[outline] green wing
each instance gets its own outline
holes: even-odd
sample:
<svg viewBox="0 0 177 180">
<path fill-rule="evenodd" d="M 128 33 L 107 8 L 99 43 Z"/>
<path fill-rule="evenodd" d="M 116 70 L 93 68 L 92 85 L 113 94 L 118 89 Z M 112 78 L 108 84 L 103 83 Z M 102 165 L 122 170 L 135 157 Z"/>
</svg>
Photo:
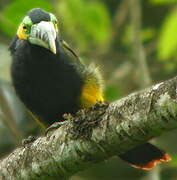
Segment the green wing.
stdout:
<svg viewBox="0 0 177 180">
<path fill-rule="evenodd" d="M 67 57 L 68 61 L 70 61 L 70 63 L 79 67 L 82 69 L 86 68 L 85 67 L 85 66 L 82 61 L 80 57 L 79 59 L 79 56 L 75 53 L 77 52 L 74 52 L 66 42 L 62 40 L 61 42 L 62 44 L 63 50 L 65 54 Z"/>
</svg>

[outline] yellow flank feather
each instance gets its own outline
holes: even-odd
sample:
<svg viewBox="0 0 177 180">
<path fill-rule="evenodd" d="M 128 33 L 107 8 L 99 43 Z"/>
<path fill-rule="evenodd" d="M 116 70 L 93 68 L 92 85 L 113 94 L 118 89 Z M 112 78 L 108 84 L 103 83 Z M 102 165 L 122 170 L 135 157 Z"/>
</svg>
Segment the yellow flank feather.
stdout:
<svg viewBox="0 0 177 180">
<path fill-rule="evenodd" d="M 81 106 L 84 108 L 86 108 L 94 104 L 98 101 L 102 101 L 104 100 L 103 95 L 99 88 L 94 86 L 93 82 L 89 82 L 89 81 L 85 83 L 82 89 L 81 98 Z"/>
<path fill-rule="evenodd" d="M 81 91 L 80 101 L 81 105 L 81 108 L 88 108 L 88 107 L 93 105 L 98 101 L 104 101 L 103 92 L 103 85 L 102 78 L 99 71 L 98 67 L 95 67 L 95 65 L 91 64 L 86 70 L 84 73 L 85 77 L 85 81 Z"/>
</svg>

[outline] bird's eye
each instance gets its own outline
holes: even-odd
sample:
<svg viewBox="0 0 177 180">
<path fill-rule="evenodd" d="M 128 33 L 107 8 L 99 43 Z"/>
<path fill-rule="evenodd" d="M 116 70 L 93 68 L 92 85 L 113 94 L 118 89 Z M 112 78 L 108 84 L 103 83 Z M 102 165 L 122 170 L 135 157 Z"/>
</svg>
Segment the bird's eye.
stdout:
<svg viewBox="0 0 177 180">
<path fill-rule="evenodd" d="M 54 21 L 53 19 L 53 23 L 55 26 L 56 28 L 58 25 L 58 23 L 56 19 Z"/>
<path fill-rule="evenodd" d="M 54 24 L 57 25 L 58 24 L 57 20 L 54 20 Z"/>
<path fill-rule="evenodd" d="M 26 33 L 27 30 L 27 26 L 25 25 L 23 25 L 23 29 Z"/>
<path fill-rule="evenodd" d="M 58 32 L 58 21 L 56 20 L 54 20 L 53 23 L 55 27 L 57 34 Z"/>
</svg>

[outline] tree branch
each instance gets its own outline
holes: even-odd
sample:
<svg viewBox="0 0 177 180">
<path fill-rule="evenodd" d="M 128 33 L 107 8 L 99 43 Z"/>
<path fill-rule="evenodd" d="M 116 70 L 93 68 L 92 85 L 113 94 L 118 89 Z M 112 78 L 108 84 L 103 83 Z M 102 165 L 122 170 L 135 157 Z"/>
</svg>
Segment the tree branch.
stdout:
<svg viewBox="0 0 177 180">
<path fill-rule="evenodd" d="M 47 136 L 40 137 L 32 143 L 30 143 L 23 147 L 18 148 L 7 157 L 0 162 L 0 179 L 4 180 L 13 179 L 24 180 L 46 179 L 50 180 L 59 179 L 64 179 L 81 170 L 88 168 L 93 164 L 104 160 L 114 155 L 118 155 L 165 132 L 177 128 L 177 95 L 176 91 L 177 85 L 177 77 L 173 78 L 173 79 L 163 82 L 143 91 L 131 94 L 128 96 L 108 105 L 98 103 L 94 106 L 88 109 L 79 111 L 75 118 L 70 115 L 64 115 L 67 119 L 66 123 L 56 130 L 47 134 Z"/>
</svg>

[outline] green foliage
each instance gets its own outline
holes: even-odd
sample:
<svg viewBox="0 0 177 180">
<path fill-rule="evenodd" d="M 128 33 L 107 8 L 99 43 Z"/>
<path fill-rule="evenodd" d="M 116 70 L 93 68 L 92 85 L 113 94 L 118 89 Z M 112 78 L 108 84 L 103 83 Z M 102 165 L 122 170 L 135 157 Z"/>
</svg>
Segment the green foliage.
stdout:
<svg viewBox="0 0 177 180">
<path fill-rule="evenodd" d="M 104 94 L 105 92 L 105 99 L 110 101 L 114 101 L 112 100 L 119 99 L 117 98 L 121 96 L 121 93 L 119 88 L 120 87 L 114 84 L 109 84 L 111 85 L 107 85 Z"/>
<path fill-rule="evenodd" d="M 9 68 L 10 64 L 10 57 L 7 55 L 9 55 L 8 52 L 8 47 L 3 45 L 3 44 L 0 43 L 0 82 L 1 80 L 4 81 L 8 81 L 10 78 Z"/>
<path fill-rule="evenodd" d="M 142 40 L 143 42 L 151 40 L 156 36 L 156 30 L 154 28 L 150 27 L 143 29 L 142 32 Z"/>
<path fill-rule="evenodd" d="M 123 44 L 126 46 L 132 46 L 131 42 L 132 40 L 132 30 L 133 32 L 132 26 L 128 24 L 125 28 L 125 30 L 122 37 L 121 38 L 122 45 Z M 142 41 L 145 42 L 151 40 L 155 37 L 156 33 L 155 29 L 151 27 L 146 27 L 148 28 L 145 28 L 141 30 L 141 35 L 140 33 Z"/>
<path fill-rule="evenodd" d="M 163 4 L 176 3 L 177 1 L 177 0 L 151 0 L 149 1 L 153 4 Z"/>
<path fill-rule="evenodd" d="M 168 62 L 167 67 L 169 69 L 174 68 L 176 67 L 172 64 L 176 63 L 177 65 L 177 34 L 176 36 L 177 30 L 177 25 L 176 21 L 177 13 L 177 7 L 176 7 L 169 13 L 164 21 L 163 26 L 162 24 L 161 30 L 159 35 L 158 46 L 158 55 L 159 59 L 165 61 L 167 64 Z M 173 60 L 173 62 L 169 62 L 171 61 L 170 58 L 174 59 Z"/>
<path fill-rule="evenodd" d="M 75 43 L 76 42 L 81 48 L 85 49 L 90 47 L 97 46 L 104 44 L 109 40 L 110 34 L 110 26 L 111 26 L 109 13 L 105 5 L 100 1 L 94 1 L 72 0 L 63 0 L 59 3 L 58 7 L 57 12 L 59 12 L 59 16 L 61 17 L 63 26 L 65 27 L 63 28 L 68 30 L 67 31 L 68 35 L 73 37 Z"/>
<path fill-rule="evenodd" d="M 9 5 L 4 7 L 1 13 L 1 16 L 4 17 L 0 19 L 0 27 L 3 32 L 11 37 L 13 37 L 16 32 L 17 29 L 19 24 L 22 20 L 22 19 L 26 13 L 28 11 L 33 8 L 39 7 L 44 9 L 47 10 L 51 11 L 52 10 L 52 6 L 50 2 L 47 0 L 39 0 L 35 1 L 27 0 L 14 0 L 7 4 Z"/>
<path fill-rule="evenodd" d="M 130 46 L 131 39 L 132 33 L 132 27 L 129 23 L 126 27 L 125 25 L 125 29 L 121 38 L 121 43 L 126 46 Z"/>
<path fill-rule="evenodd" d="M 132 44 L 133 33 L 131 23 L 131 16 L 128 2 L 121 6 L 119 5 L 127 1 L 115 0 L 61 0 L 57 1 L 47 0 L 38 0 L 34 1 L 28 0 L 0 0 L 0 33 L 3 32 L 0 36 L 0 77 L 1 83 L 10 80 L 9 69 L 11 59 L 8 50 L 9 40 L 8 35 L 10 38 L 14 36 L 20 23 L 28 10 L 35 7 L 39 7 L 52 12 L 58 16 L 59 24 L 59 31 L 62 31 L 62 37 L 69 43 L 73 43 L 73 50 L 78 48 L 77 52 L 81 53 L 84 62 L 88 59 L 92 60 L 102 68 L 105 80 L 108 83 L 105 87 L 105 97 L 106 101 L 113 101 L 139 88 L 139 66 L 135 64 L 132 57 L 134 44 Z M 141 33 L 140 34 L 147 58 L 148 69 L 153 82 L 161 81 L 177 74 L 177 12 L 176 0 L 142 0 L 140 5 L 142 5 Z M 112 180 L 117 179 L 143 179 L 146 172 L 131 168 L 126 168 L 127 165 L 114 158 L 115 163 L 110 162 L 110 168 L 108 162 L 104 165 L 83 173 L 83 177 L 75 177 L 72 179 L 108 179 Z M 173 156 L 171 162 L 167 164 L 167 177 L 162 174 L 166 166 L 162 166 L 160 175 L 162 180 L 176 178 L 177 157 L 175 144 L 176 140 L 176 132 L 174 132 L 174 136 L 170 137 L 167 134 L 165 142 L 163 136 L 164 148 Z M 12 104 L 12 109 L 17 120 L 25 134 L 30 131 L 34 131 L 34 121 L 30 122 L 23 110 L 18 106 L 18 102 Z M 112 72 L 119 71 L 117 67 L 123 67 L 120 65 L 127 62 L 130 64 L 130 68 L 120 68 L 120 72 L 125 72 L 121 77 L 115 78 Z M 169 165 L 174 167 L 174 176 L 168 174 L 170 169 Z M 6 130 L 0 131 L 0 139 L 5 137 Z M 169 141 L 171 145 L 172 154 L 170 152 Z M 15 102 L 12 97 L 9 102 Z M 118 27 L 118 29 L 110 29 L 113 27 Z M 156 42 L 159 45 L 157 50 Z M 124 11 L 126 7 L 129 11 Z M 0 150 L 2 150 L 1 146 L 2 142 L 0 144 Z M 0 128 L 2 123 L 0 121 Z"/>
</svg>

